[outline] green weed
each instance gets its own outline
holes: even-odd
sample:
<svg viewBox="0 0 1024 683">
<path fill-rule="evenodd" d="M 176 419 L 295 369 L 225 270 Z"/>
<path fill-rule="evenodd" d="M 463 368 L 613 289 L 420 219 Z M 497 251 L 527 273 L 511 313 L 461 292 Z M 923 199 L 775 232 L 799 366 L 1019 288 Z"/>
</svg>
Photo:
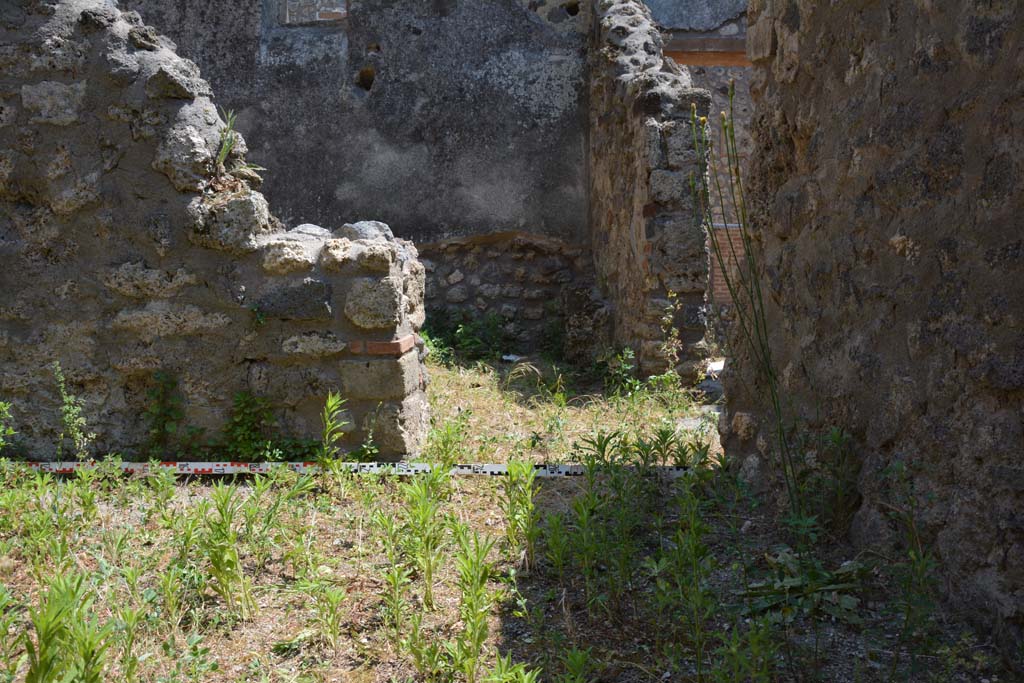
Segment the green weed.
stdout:
<svg viewBox="0 0 1024 683">
<path fill-rule="evenodd" d="M 51 368 L 54 375 L 61 401 L 61 417 L 62 429 L 57 441 L 57 459 L 62 460 L 65 454 L 66 440 L 71 442 L 71 454 L 78 460 L 89 460 L 91 446 L 96 437 L 95 433 L 88 432 L 88 425 L 83 413 L 84 403 L 81 398 L 70 393 L 68 389 L 64 374 L 59 362 L 54 361 Z"/>
</svg>

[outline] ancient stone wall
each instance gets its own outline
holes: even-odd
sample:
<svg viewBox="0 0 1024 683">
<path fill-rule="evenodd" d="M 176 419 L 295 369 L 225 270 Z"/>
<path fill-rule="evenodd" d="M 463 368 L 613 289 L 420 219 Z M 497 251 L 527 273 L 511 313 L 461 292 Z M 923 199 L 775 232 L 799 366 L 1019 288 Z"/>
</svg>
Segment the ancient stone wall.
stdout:
<svg viewBox="0 0 1024 683">
<path fill-rule="evenodd" d="M 940 564 L 946 597 L 980 625 L 994 630 L 1004 644 L 1020 643 L 1024 621 L 1024 287 L 1024 240 L 1019 226 L 1024 200 L 1024 6 L 1014 2 L 910 3 L 900 0 L 821 3 L 754 1 L 751 6 L 748 52 L 755 64 L 755 147 L 750 204 L 759 237 L 756 247 L 768 309 L 770 345 L 792 419 L 809 429 L 839 426 L 850 433 L 862 466 L 858 486 L 864 500 L 851 529 L 856 543 L 877 548 L 899 538 L 889 512 L 908 508 L 908 494 L 919 502 L 917 525 Z M 721 425 L 727 449 L 748 461 L 765 463 L 771 437 L 749 355 L 740 352 L 727 369 L 728 412 Z M 901 490 L 892 465 L 904 466 L 913 490 Z"/>
<path fill-rule="evenodd" d="M 596 5 L 590 69 L 590 159 L 591 239 L 597 284 L 612 304 L 612 335 L 616 344 L 634 347 L 643 373 L 660 372 L 666 368 L 662 319 L 669 304 L 667 292 L 677 293 L 680 306 L 675 322 L 685 346 L 682 357 L 684 374 L 693 374 L 703 353 L 701 342 L 704 335 L 703 309 L 707 284 L 708 259 L 703 228 L 695 216 L 689 177 L 704 167 L 694 148 L 690 108 L 695 105 L 699 116 L 707 116 L 710 99 L 708 92 L 691 87 L 690 74 L 662 56 L 662 39 L 645 5 L 637 0 L 600 0 Z"/>
<path fill-rule="evenodd" d="M 333 230 L 307 224 L 285 231 L 254 187 L 260 179 L 244 162 L 245 142 L 239 134 L 227 132 L 196 65 L 174 54 L 171 43 L 130 12 L 122 13 L 109 0 L 36 1 L 7 6 L 0 15 L 0 258 L 0 400 L 11 400 L 20 441 L 31 456 L 52 457 L 60 428 L 59 405 L 51 363 L 60 362 L 72 392 L 82 397 L 89 428 L 97 433 L 96 451 L 137 455 L 149 437 L 143 416 L 157 370 L 177 378 L 185 423 L 213 437 L 226 421 L 236 391 L 268 399 L 283 432 L 299 439 L 319 436 L 319 414 L 328 391 L 337 390 L 347 399 L 348 445 L 359 444 L 370 431 L 385 458 L 418 451 L 426 426 L 425 379 L 416 332 L 423 321 L 424 272 L 412 244 L 396 239 L 383 223 L 332 224 Z"/>
<path fill-rule="evenodd" d="M 217 93 L 219 105 L 237 112 L 239 130 L 251 141 L 251 160 L 268 168 L 264 191 L 285 224 L 329 223 L 339 216 L 387 221 L 397 236 L 424 244 L 494 232 L 521 231 L 579 244 L 587 235 L 586 163 L 585 47 L 588 7 L 575 0 L 347 0 L 120 0 L 120 7 L 139 11 L 145 21 L 175 40 L 180 54 L 197 62 Z"/>
<path fill-rule="evenodd" d="M 449 241 L 435 245 L 420 245 L 426 272 L 427 313 L 433 319 L 469 320 L 494 317 L 501 328 L 501 337 L 507 341 L 501 352 L 542 348 L 561 354 L 567 306 L 562 293 L 575 286 L 588 281 L 592 266 L 590 252 L 554 239 L 516 233 L 498 234 Z"/>
</svg>

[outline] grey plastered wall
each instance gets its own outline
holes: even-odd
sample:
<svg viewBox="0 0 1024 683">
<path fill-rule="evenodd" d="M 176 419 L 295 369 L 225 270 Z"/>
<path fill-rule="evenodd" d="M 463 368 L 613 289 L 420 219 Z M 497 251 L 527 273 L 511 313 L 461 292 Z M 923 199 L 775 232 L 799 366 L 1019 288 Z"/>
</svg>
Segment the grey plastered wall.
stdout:
<svg viewBox="0 0 1024 683">
<path fill-rule="evenodd" d="M 174 0 L 121 0 L 121 8 L 138 10 L 146 21 L 174 38 L 180 53 L 198 63 L 218 94 L 217 104 L 238 112 L 238 127 L 251 143 L 251 160 L 269 168 L 263 190 L 287 225 L 308 221 L 330 226 L 345 218 L 371 217 L 390 223 L 397 236 L 424 243 L 500 231 L 521 231 L 578 243 L 587 236 L 585 161 L 584 42 L 586 3 L 514 0 L 349 1 L 346 19 L 287 25 L 280 0 Z M 342 0 L 318 0 L 321 4 L 344 8 Z"/>
</svg>

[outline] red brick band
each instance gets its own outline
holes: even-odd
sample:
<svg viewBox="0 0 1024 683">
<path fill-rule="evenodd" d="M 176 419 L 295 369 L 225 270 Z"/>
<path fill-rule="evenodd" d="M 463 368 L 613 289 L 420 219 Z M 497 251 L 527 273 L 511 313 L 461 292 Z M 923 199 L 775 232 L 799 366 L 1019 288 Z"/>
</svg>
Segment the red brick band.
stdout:
<svg viewBox="0 0 1024 683">
<path fill-rule="evenodd" d="M 402 356 L 413 348 L 416 340 L 415 335 L 410 334 L 399 339 L 390 341 L 353 341 L 348 344 L 348 348 L 353 354 L 381 356 Z"/>
</svg>

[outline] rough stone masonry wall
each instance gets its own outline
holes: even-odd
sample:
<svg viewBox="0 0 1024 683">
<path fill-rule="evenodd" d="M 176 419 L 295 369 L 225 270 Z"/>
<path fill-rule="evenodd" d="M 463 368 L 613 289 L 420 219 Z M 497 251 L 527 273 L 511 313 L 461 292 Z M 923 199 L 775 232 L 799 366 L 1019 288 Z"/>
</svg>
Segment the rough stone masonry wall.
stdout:
<svg viewBox="0 0 1024 683">
<path fill-rule="evenodd" d="M 426 295 L 428 315 L 432 318 L 477 319 L 493 315 L 499 321 L 507 346 L 499 351 L 545 348 L 561 353 L 566 310 L 576 310 L 564 295 L 579 285 L 589 283 L 590 253 L 578 247 L 573 247 L 559 240 L 517 233 L 501 233 L 449 241 L 434 245 L 420 245 L 426 272 Z"/>
<path fill-rule="evenodd" d="M 751 208 L 760 237 L 757 250 L 768 307 L 770 342 L 785 394 L 800 422 L 810 427 L 839 426 L 850 432 L 863 464 L 858 484 L 864 499 L 851 531 L 854 541 L 866 546 L 884 545 L 897 535 L 887 516 L 888 505 L 903 504 L 884 471 L 896 462 L 905 464 L 921 507 L 918 524 L 940 564 L 949 601 L 1010 645 L 1020 643 L 1024 624 L 1024 271 L 1024 161 L 1024 6 L 1012 1 L 945 3 L 864 0 L 836 3 L 757 0 L 751 4 L 748 52 L 754 63 L 756 153 L 752 169 Z M 728 412 L 722 424 L 727 449 L 752 461 L 763 460 L 770 433 L 756 417 L 765 414 L 747 355 L 738 353 L 727 375 Z"/>
<path fill-rule="evenodd" d="M 365 222 L 328 229 L 306 224 L 286 232 L 250 184 L 258 179 L 241 165 L 246 146 L 240 135 L 225 164 L 234 174 L 217 174 L 215 158 L 223 126 L 196 65 L 173 54 L 172 45 L 130 12 L 122 13 L 107 0 L 34 1 L 4 7 L 0 20 L 0 400 L 14 401 L 14 425 L 31 456 L 52 457 L 59 428 L 59 405 L 49 364 L 60 361 L 73 392 L 83 397 L 89 428 L 97 432 L 96 450 L 135 454 L 147 437 L 143 416 L 155 371 L 164 370 L 178 378 L 187 422 L 214 435 L 223 424 L 236 391 L 269 398 L 284 431 L 296 437 L 315 437 L 320 431 L 319 413 L 328 390 L 339 390 L 348 401 L 349 445 L 358 444 L 370 429 L 384 457 L 417 452 L 426 427 L 425 379 L 416 332 L 423 321 L 424 272 L 412 244 L 395 239 L 385 224 Z"/>
<path fill-rule="evenodd" d="M 667 292 L 675 292 L 682 307 L 675 322 L 685 346 L 681 358 L 683 375 L 694 375 L 703 356 L 703 311 L 707 281 L 708 259 L 703 228 L 694 215 L 690 176 L 704 167 L 693 146 L 690 105 L 696 105 L 699 116 L 707 116 L 710 99 L 708 92 L 691 87 L 689 74 L 662 56 L 662 39 L 645 5 L 638 0 L 597 0 L 591 52 L 590 109 L 590 158 L 591 238 L 597 283 L 612 305 L 612 334 L 615 344 L 634 347 L 643 373 L 662 372 L 667 366 L 661 321 L 669 302 Z"/>
</svg>

